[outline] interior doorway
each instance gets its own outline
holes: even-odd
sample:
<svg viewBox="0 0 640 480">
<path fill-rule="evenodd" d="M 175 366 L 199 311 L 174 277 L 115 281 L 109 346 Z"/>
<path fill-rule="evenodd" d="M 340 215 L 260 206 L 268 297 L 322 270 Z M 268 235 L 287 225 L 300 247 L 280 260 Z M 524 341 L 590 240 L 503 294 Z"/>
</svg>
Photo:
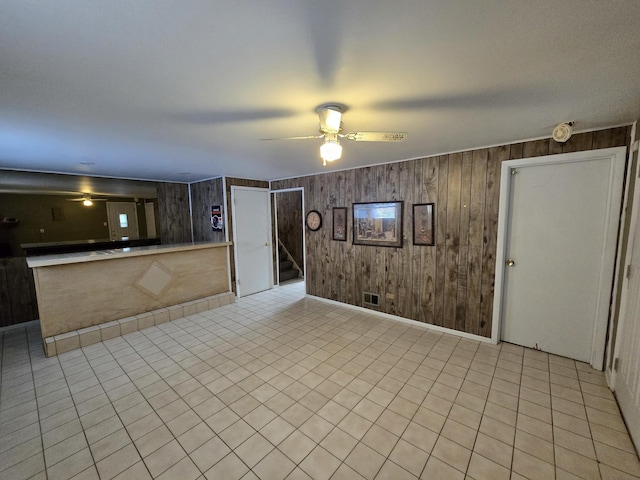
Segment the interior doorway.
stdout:
<svg viewBox="0 0 640 480">
<path fill-rule="evenodd" d="M 272 192 L 274 205 L 273 210 L 275 241 L 275 246 L 274 250 L 277 268 L 274 268 L 274 278 L 276 283 L 280 285 L 284 283 L 297 280 L 299 281 L 305 278 L 304 208 L 303 187 Z"/>
<path fill-rule="evenodd" d="M 147 231 L 147 238 L 153 238 L 157 237 L 156 225 L 155 216 L 155 210 L 154 203 L 145 201 L 144 205 L 146 225 Z"/>
<path fill-rule="evenodd" d="M 110 240 L 124 240 L 135 239 L 139 237 L 139 232 L 137 212 L 137 207 L 135 202 L 106 202 L 108 224 L 110 235 Z"/>
<path fill-rule="evenodd" d="M 494 326 L 501 329 L 499 338 L 505 341 L 586 362 L 601 370 L 603 366 L 607 326 L 614 272 L 616 244 L 620 215 L 625 163 L 625 148 L 615 148 L 503 162 L 502 169 L 496 277 L 496 296 L 494 306 Z"/>
</svg>

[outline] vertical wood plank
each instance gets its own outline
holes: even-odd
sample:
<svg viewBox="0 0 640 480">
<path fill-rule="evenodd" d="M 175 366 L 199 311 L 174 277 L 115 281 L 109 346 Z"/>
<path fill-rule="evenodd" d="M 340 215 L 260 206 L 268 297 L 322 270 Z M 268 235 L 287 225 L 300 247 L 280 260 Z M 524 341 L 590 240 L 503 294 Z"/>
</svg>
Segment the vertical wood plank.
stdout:
<svg viewBox="0 0 640 480">
<path fill-rule="evenodd" d="M 314 239 L 315 243 L 314 251 L 319 255 L 319 261 L 317 265 L 316 290 L 318 296 L 327 298 L 325 286 L 326 279 L 326 265 L 327 249 L 322 242 L 322 229 L 316 232 L 309 232 Z M 315 201 L 314 208 L 321 212 L 323 219 L 327 216 L 325 214 L 326 206 L 326 199 L 323 194 L 324 188 L 324 183 L 326 180 L 326 175 L 315 179 L 313 188 Z"/>
<path fill-rule="evenodd" d="M 363 283 L 362 282 L 362 274 L 364 266 L 362 259 L 363 247 L 360 245 L 353 245 L 354 269 L 354 287 L 353 294 L 355 305 L 364 306 L 362 302 Z M 354 172 L 354 185 L 352 190 L 353 200 L 349 213 L 349 217 L 353 220 L 353 207 L 353 203 L 359 203 L 363 202 L 363 193 L 364 187 L 363 185 L 364 169 L 355 171 Z M 352 222 L 351 240 L 353 241 L 355 234 L 355 222 L 353 221 Z"/>
<path fill-rule="evenodd" d="M 549 140 L 537 140 L 523 143 L 523 151 L 522 158 L 528 158 L 533 157 L 544 156 L 549 154 Z"/>
<path fill-rule="evenodd" d="M 425 163 L 424 159 L 413 161 L 414 176 L 412 185 L 413 197 L 411 204 L 405 204 L 405 208 L 406 224 L 409 226 L 404 235 L 407 241 L 412 244 L 413 252 L 411 256 L 412 282 L 410 293 L 412 303 L 411 308 L 413 313 L 411 318 L 421 321 L 424 316 L 422 309 L 422 304 L 421 295 L 423 288 L 422 284 L 427 273 L 422 268 L 422 253 L 425 248 L 430 248 L 432 247 L 414 246 L 413 242 L 414 231 L 413 226 L 413 204 L 418 203 L 422 203 L 422 187 L 424 183 L 423 176 L 423 167 Z"/>
<path fill-rule="evenodd" d="M 459 226 L 460 236 L 460 245 L 458 253 L 457 278 L 456 306 L 455 329 L 464 331 L 467 313 L 468 273 L 468 250 L 469 236 L 472 174 L 472 166 L 473 152 L 464 152 L 462 156 L 461 182 L 460 203 L 460 222 Z"/>
<path fill-rule="evenodd" d="M 479 333 L 483 255 L 484 238 L 485 204 L 487 181 L 487 171 L 488 153 L 487 149 L 473 151 L 471 194 L 469 216 L 469 223 L 467 279 L 467 308 L 465 324 L 465 331 L 475 334 Z"/>
<path fill-rule="evenodd" d="M 387 248 L 386 257 L 386 285 L 385 292 L 394 294 L 394 299 L 387 299 L 386 304 L 386 312 L 392 314 L 397 314 L 398 291 L 399 287 L 398 283 L 399 277 L 399 258 L 401 249 L 391 248 Z M 397 162 L 386 166 L 387 170 L 386 175 L 387 179 L 386 190 L 386 201 L 400 200 L 398 185 L 400 181 L 400 176 Z"/>
<path fill-rule="evenodd" d="M 19 322 L 14 322 L 14 318 L 11 309 L 11 300 L 9 290 L 9 284 L 6 273 L 8 271 L 6 266 L 8 259 L 4 258 L 0 258 L 0 327 L 8 326 Z"/>
<path fill-rule="evenodd" d="M 523 143 L 516 143 L 510 145 L 510 159 L 519 159 L 524 158 L 523 155 Z M 474 153 L 475 155 L 475 150 Z"/>
<path fill-rule="evenodd" d="M 434 285 L 435 289 L 434 296 L 434 320 L 436 325 L 441 326 L 444 324 L 445 306 L 445 275 L 447 231 L 447 209 L 448 187 L 449 159 L 448 155 L 438 157 L 439 166 L 438 169 L 438 199 L 436 203 L 436 208 L 437 212 L 436 219 L 437 224 L 436 231 L 435 276 Z"/>
<path fill-rule="evenodd" d="M 350 170 L 345 173 L 345 201 L 344 205 L 347 209 L 347 237 L 346 242 L 340 242 L 344 244 L 345 256 L 341 259 L 337 259 L 338 264 L 341 260 L 344 265 L 345 277 L 345 299 L 348 304 L 358 305 L 358 296 L 353 287 L 355 278 L 359 276 L 360 272 L 356 269 L 355 256 L 355 249 L 352 241 L 353 237 L 352 206 L 354 200 L 355 170 Z"/>
<path fill-rule="evenodd" d="M 331 269 L 331 249 L 329 245 L 329 239 L 331 238 L 329 234 L 330 229 L 326 223 L 330 217 L 331 204 L 336 202 L 331 185 L 332 178 L 335 174 L 330 175 L 323 175 L 322 181 L 319 182 L 320 190 L 319 195 L 322 200 L 320 212 L 322 213 L 322 221 L 323 225 L 319 232 L 318 240 L 323 247 L 324 261 L 322 265 L 322 296 L 325 298 L 331 298 L 331 292 L 332 278 L 334 273 Z"/>
<path fill-rule="evenodd" d="M 563 153 L 569 153 L 573 152 L 591 150 L 593 143 L 593 132 L 586 132 L 584 133 L 576 134 L 571 137 L 568 141 L 563 144 Z"/>
<path fill-rule="evenodd" d="M 399 162 L 399 199 L 404 200 L 402 216 L 403 230 L 403 248 L 398 260 L 398 294 L 396 299 L 397 305 L 397 314 L 403 317 L 410 318 L 414 317 L 412 296 L 413 282 L 413 255 L 414 247 L 411 238 L 412 227 L 410 220 L 412 216 L 411 208 L 414 201 L 414 195 L 415 187 L 414 183 L 415 173 L 415 161 Z"/>
<path fill-rule="evenodd" d="M 495 269 L 495 263 L 497 243 L 497 226 L 500 183 L 501 162 L 509 158 L 509 147 L 502 146 L 488 149 L 487 174 L 487 184 L 485 204 L 485 227 L 482 275 L 481 296 L 480 324 L 479 333 L 484 336 L 490 336 L 491 332 Z"/>
<path fill-rule="evenodd" d="M 455 328 L 456 320 L 458 277 L 458 254 L 460 242 L 460 209 L 461 195 L 462 153 L 450 154 L 449 156 L 448 188 L 446 210 L 446 239 L 445 248 L 446 254 L 444 280 L 444 309 L 443 326 L 450 328 Z"/>
<path fill-rule="evenodd" d="M 326 228 L 329 248 L 331 252 L 329 259 L 330 264 L 328 270 L 331 277 L 331 292 L 330 297 L 332 300 L 341 301 L 342 295 L 340 286 L 345 272 L 335 264 L 335 258 L 342 258 L 343 253 L 341 247 L 342 242 L 337 242 L 333 240 L 333 208 L 343 205 L 341 200 L 343 185 L 342 176 L 342 172 L 336 172 L 328 175 L 331 194 L 327 215 L 324 228 Z"/>
<path fill-rule="evenodd" d="M 421 247 L 421 287 L 420 296 L 421 312 L 417 319 L 430 324 L 435 324 L 435 300 L 436 290 L 435 286 L 436 278 L 436 246 Z M 432 157 L 424 160 L 422 164 L 423 173 L 422 192 L 421 203 L 435 203 L 434 215 L 436 215 L 434 222 L 436 231 L 434 233 L 437 245 L 438 233 L 438 224 L 439 211 L 438 207 L 439 167 L 439 161 L 437 157 Z"/>
<path fill-rule="evenodd" d="M 559 154 L 563 153 L 563 144 L 557 142 L 550 138 L 548 141 L 549 149 L 549 155 Z"/>
<path fill-rule="evenodd" d="M 593 149 L 599 149 L 623 146 L 627 145 L 629 138 L 628 127 L 620 127 L 593 132 Z"/>
<path fill-rule="evenodd" d="M 385 312 L 386 306 L 386 273 L 385 269 L 386 255 L 388 248 L 378 247 L 365 247 L 370 250 L 372 267 L 371 292 L 378 294 L 380 303 L 380 310 Z M 386 201 L 385 197 L 386 193 L 386 174 L 387 172 L 386 165 L 379 165 L 372 168 L 373 182 L 375 182 L 375 196 L 371 196 L 369 201 Z"/>
<path fill-rule="evenodd" d="M 347 229 L 347 241 L 333 241 L 337 248 L 337 255 L 331 259 L 334 265 L 334 269 L 337 269 L 336 276 L 339 280 L 336 285 L 337 295 L 338 300 L 342 302 L 346 302 L 347 278 L 351 279 L 351 276 L 347 276 L 346 267 L 347 269 L 347 262 L 343 261 L 335 261 L 338 259 L 346 259 L 346 245 L 348 241 L 348 227 Z M 336 207 L 343 207 L 347 206 L 346 199 L 346 188 L 345 188 L 347 173 L 345 172 L 339 172 L 337 178 L 337 185 L 339 190 L 339 194 L 337 198 L 337 203 Z M 331 217 L 329 221 L 332 227 L 333 216 L 331 211 Z M 333 230 L 331 227 L 331 238 L 333 238 Z"/>
</svg>

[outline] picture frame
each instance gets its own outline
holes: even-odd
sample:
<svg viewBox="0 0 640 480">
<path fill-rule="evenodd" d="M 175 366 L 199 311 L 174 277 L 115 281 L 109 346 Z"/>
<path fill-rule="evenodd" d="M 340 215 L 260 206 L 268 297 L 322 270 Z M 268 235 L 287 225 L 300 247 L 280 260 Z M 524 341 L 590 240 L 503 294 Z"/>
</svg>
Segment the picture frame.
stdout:
<svg viewBox="0 0 640 480">
<path fill-rule="evenodd" d="M 347 207 L 333 207 L 333 216 L 332 220 L 333 230 L 333 241 L 346 241 L 347 237 Z"/>
<path fill-rule="evenodd" d="M 211 208 L 211 223 L 212 231 L 223 231 L 223 226 L 222 207 L 221 205 L 212 205 Z"/>
<path fill-rule="evenodd" d="M 434 203 L 422 203 L 420 204 L 413 204 L 413 244 L 423 246 L 434 246 L 435 242 Z"/>
<path fill-rule="evenodd" d="M 353 244 L 386 247 L 402 248 L 403 241 L 402 226 L 402 215 L 403 201 L 394 201 L 390 202 L 379 202 L 353 203 Z"/>
</svg>

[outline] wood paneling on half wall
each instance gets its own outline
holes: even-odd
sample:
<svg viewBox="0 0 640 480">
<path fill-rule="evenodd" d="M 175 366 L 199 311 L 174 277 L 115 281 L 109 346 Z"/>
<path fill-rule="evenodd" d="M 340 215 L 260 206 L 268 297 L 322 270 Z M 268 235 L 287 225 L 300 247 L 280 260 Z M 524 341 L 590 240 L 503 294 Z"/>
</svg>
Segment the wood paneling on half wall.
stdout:
<svg viewBox="0 0 640 480">
<path fill-rule="evenodd" d="M 192 213 L 193 231 L 194 242 L 212 242 L 216 243 L 225 241 L 225 237 L 224 230 L 212 230 L 211 221 L 211 207 L 215 205 L 221 205 L 224 211 L 224 201 L 223 180 L 221 176 L 220 178 L 198 182 L 190 184 Z M 223 222 L 223 228 L 227 228 L 226 222 Z"/>
<path fill-rule="evenodd" d="M 157 187 L 159 228 L 159 232 L 162 244 L 178 244 L 192 241 L 192 231 L 189 201 L 189 187 L 187 184 L 169 183 L 158 183 Z"/>
<path fill-rule="evenodd" d="M 506 160 L 628 145 L 630 126 L 574 135 L 564 146 L 549 139 L 500 146 L 414 160 L 271 182 L 272 190 L 300 187 L 305 189 L 305 210 L 319 210 L 323 217 L 323 227 L 315 233 L 305 229 L 307 256 L 306 285 L 309 294 L 363 307 L 362 292 L 379 293 L 381 305 L 375 309 L 386 313 L 487 337 L 491 335 L 501 162 Z M 390 248 L 352 245 L 352 209 L 353 202 L 378 202 L 404 200 L 403 219 L 404 248 Z M 412 204 L 435 202 L 435 246 L 413 246 Z M 349 209 L 347 242 L 332 241 L 331 208 L 343 206 Z"/>
<path fill-rule="evenodd" d="M 15 257 L 11 258 L 0 258 L 0 327 L 3 327 L 34 320 L 38 318 L 38 309 L 33 274 L 27 265 L 25 257 Z"/>
<path fill-rule="evenodd" d="M 245 179 L 230 177 L 225 177 L 226 186 L 227 202 L 226 208 L 227 208 L 229 223 L 229 241 L 233 242 L 233 223 L 231 203 L 231 186 L 240 186 L 269 189 L 269 182 L 261 180 Z M 234 257 L 234 249 L 230 248 L 230 267 L 231 273 L 232 291 L 236 292 L 235 262 Z"/>
</svg>

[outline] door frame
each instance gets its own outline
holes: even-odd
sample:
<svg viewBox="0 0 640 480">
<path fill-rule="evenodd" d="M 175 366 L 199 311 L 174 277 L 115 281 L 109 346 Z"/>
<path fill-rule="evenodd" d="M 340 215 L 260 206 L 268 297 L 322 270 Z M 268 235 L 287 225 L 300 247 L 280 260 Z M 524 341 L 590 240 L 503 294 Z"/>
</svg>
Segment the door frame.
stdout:
<svg viewBox="0 0 640 480">
<path fill-rule="evenodd" d="M 241 291 L 241 285 L 238 284 L 238 275 L 239 271 L 238 266 L 238 239 L 236 226 L 237 220 L 236 211 L 235 192 L 239 190 L 259 191 L 267 193 L 268 203 L 268 211 L 271 212 L 271 199 L 270 190 L 267 188 L 240 186 L 233 185 L 230 187 L 231 193 L 231 203 L 233 223 L 233 236 L 234 262 L 236 286 L 236 294 L 239 299 L 242 296 Z M 269 281 L 270 285 L 269 289 L 273 289 L 273 257 L 270 253 L 269 258 Z M 272 235 L 271 218 L 267 221 L 268 234 L 267 238 L 271 241 Z"/>
<path fill-rule="evenodd" d="M 294 187 L 292 188 L 274 190 L 269 191 L 274 194 L 274 220 L 273 224 L 275 225 L 275 240 L 276 244 L 274 245 L 276 262 L 279 263 L 279 249 L 277 248 L 279 244 L 277 208 L 277 194 L 282 193 L 296 191 L 301 191 L 302 222 L 300 227 L 302 230 L 303 267 L 304 271 L 303 279 L 306 286 L 306 274 L 307 270 L 306 261 L 306 243 L 305 218 L 305 196 L 304 187 Z M 277 275 L 277 283 L 280 284 L 279 269 L 276 269 Z"/>
<path fill-rule="evenodd" d="M 501 341 L 503 299 L 505 277 L 504 273 L 508 241 L 508 220 L 511 208 L 511 173 L 513 169 L 529 166 L 549 165 L 609 158 L 613 164 L 609 180 L 609 191 L 611 191 L 616 174 L 620 168 L 624 170 L 626 163 L 626 147 L 621 147 L 610 148 L 512 160 L 502 162 L 497 233 L 496 264 L 495 275 L 491 343 L 496 344 Z M 612 264 L 606 265 L 601 274 L 597 306 L 599 319 L 595 322 L 592 343 L 591 365 L 598 370 L 602 369 L 606 344 L 607 327 L 609 322 L 609 311 L 611 303 L 613 281 L 615 277 L 615 255 Z M 607 209 L 606 225 L 610 227 L 612 222 L 619 226 L 621 210 L 621 204 L 612 205 L 610 197 Z M 605 235 L 603 252 L 616 247 L 618 239 L 616 234 L 613 239 Z M 611 282 L 605 280 L 602 275 L 610 270 L 611 276 Z M 624 184 L 622 193 L 624 197 Z"/>
<path fill-rule="evenodd" d="M 627 236 L 628 240 L 624 259 L 618 261 L 624 261 L 624 270 L 620 269 L 617 270 L 626 272 L 627 268 L 631 266 L 633 254 L 633 245 L 636 235 L 640 235 L 640 156 L 637 152 L 639 147 L 638 142 L 635 138 L 637 126 L 634 122 L 630 139 L 633 143 L 629 151 L 627 178 L 625 197 L 625 210 L 632 208 L 629 213 L 630 221 Z M 617 369 L 613 368 L 615 360 L 619 357 L 623 342 L 621 336 L 629 314 L 630 293 L 628 289 L 630 281 L 630 275 L 624 274 L 617 279 L 621 290 L 620 301 L 618 313 L 611 311 L 619 316 L 615 334 L 615 344 L 612 332 L 610 333 L 607 363 L 605 371 L 609 387 L 615 392 L 617 379 Z M 635 181 L 633 196 L 630 200 L 627 194 L 632 175 Z M 634 155 L 636 156 L 635 169 L 632 169 Z M 621 255 L 621 247 L 617 255 Z"/>
</svg>

